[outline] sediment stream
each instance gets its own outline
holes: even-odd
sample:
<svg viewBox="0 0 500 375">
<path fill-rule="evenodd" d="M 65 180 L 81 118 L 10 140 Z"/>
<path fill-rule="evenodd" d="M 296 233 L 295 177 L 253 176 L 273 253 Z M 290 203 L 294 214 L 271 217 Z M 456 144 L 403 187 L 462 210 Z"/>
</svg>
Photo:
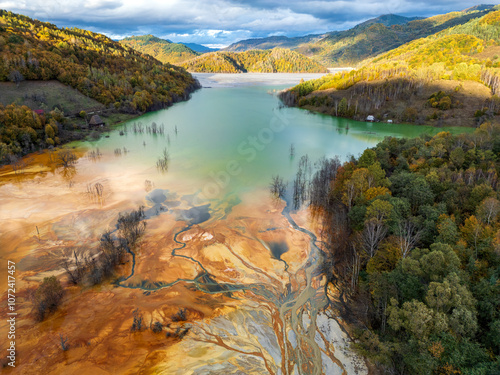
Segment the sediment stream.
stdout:
<svg viewBox="0 0 500 375">
<path fill-rule="evenodd" d="M 275 96 L 267 94 L 282 87 L 244 84 L 197 91 L 190 101 L 177 104 L 167 110 L 148 114 L 127 124 L 99 141 L 74 144 L 79 160 L 71 170 L 58 166 L 47 153 L 29 155 L 26 168 L 15 174 L 9 166 L 0 168 L 0 258 L 16 262 L 17 346 L 19 365 L 10 373 L 97 374 L 338 374 L 365 374 L 367 366 L 350 350 L 349 341 L 329 307 L 325 292 L 326 279 L 320 272 L 322 252 L 318 228 L 306 209 L 291 211 L 289 202 L 272 200 L 267 185 L 277 172 L 286 180 L 293 177 L 299 160 L 288 155 L 292 143 L 298 155 L 309 155 L 310 160 L 358 153 L 388 135 L 413 135 L 417 129 L 398 125 L 353 123 L 346 120 L 314 115 L 292 108 L 281 108 Z M 70 285 L 61 263 L 74 255 L 96 255 L 103 232 L 115 229 L 119 214 L 136 209 L 145 205 L 147 227 L 142 239 L 130 252 L 127 263 L 118 267 L 114 278 L 96 287 Z M 53 275 L 61 279 L 66 291 L 62 305 L 41 324 L 33 320 L 32 292 L 44 278 Z M 149 326 L 138 332 L 130 332 L 135 310 L 141 312 Z M 171 157 L 167 173 L 161 173 L 156 167 L 156 161 L 166 147 Z M 164 135 L 132 130 L 145 129 L 154 122 L 165 130 Z M 0 280 L 3 295 L 0 313 L 7 314 L 5 279 Z M 169 328 L 155 334 L 148 327 L 157 321 Z M 69 351 L 61 351 L 59 334 L 68 336 Z M 89 194 L 89 188 L 97 184 L 103 189 L 98 198 Z M 285 123 L 282 131 L 269 133 L 276 121 Z M 172 319 L 180 311 L 185 311 L 185 322 Z M 0 325 L 0 337 L 6 337 L 6 326 Z M 182 329 L 183 337 L 166 335 Z M 0 351 L 6 350 L 6 342 L 0 341 Z"/>
</svg>

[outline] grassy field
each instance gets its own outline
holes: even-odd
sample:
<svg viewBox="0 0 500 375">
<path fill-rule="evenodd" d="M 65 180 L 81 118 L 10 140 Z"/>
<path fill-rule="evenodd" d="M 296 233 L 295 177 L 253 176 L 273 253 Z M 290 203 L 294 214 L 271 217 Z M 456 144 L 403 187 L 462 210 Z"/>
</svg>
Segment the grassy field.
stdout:
<svg viewBox="0 0 500 375">
<path fill-rule="evenodd" d="M 22 81 L 18 87 L 13 82 L 0 82 L 0 103 L 6 105 L 14 103 L 20 105 L 25 105 L 33 109 L 42 109 L 46 111 L 51 111 L 57 106 L 63 111 L 66 116 L 76 114 L 83 110 L 85 111 L 106 109 L 104 105 L 91 98 L 87 97 L 78 91 L 55 80 L 48 81 Z"/>
</svg>

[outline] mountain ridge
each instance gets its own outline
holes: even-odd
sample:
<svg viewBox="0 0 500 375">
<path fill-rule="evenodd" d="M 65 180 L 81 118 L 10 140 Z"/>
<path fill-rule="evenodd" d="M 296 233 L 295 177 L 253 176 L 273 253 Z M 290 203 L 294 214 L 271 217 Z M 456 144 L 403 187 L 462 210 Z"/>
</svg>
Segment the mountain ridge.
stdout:
<svg viewBox="0 0 500 375">
<path fill-rule="evenodd" d="M 369 115 L 381 121 L 387 118 L 397 122 L 411 122 L 421 124 L 435 124 L 473 126 L 488 120 L 499 121 L 500 101 L 497 96 L 500 92 L 500 5 L 489 12 L 480 12 L 481 17 L 473 17 L 466 23 L 452 26 L 425 37 L 413 40 L 396 48 L 365 60 L 357 70 L 327 76 L 300 84 L 282 94 L 281 98 L 285 103 L 333 115 L 363 120 Z M 446 19 L 448 15 L 442 15 L 441 20 Z"/>
<path fill-rule="evenodd" d="M 419 17 L 408 17 L 391 14 L 382 15 L 363 22 L 348 30 L 328 32 L 324 34 L 312 34 L 300 37 L 273 37 L 249 39 L 237 42 L 225 48 L 226 51 L 245 51 L 253 49 L 271 49 L 277 46 L 291 49 L 311 58 L 323 65 L 330 67 L 355 66 L 365 59 L 397 47 L 412 40 L 431 35 L 439 31 L 458 24 L 463 24 L 474 18 L 481 17 L 492 10 L 493 5 L 479 5 L 464 10 L 425 18 Z"/>
<path fill-rule="evenodd" d="M 196 52 L 204 53 L 207 52 L 214 52 L 220 50 L 217 48 L 213 48 L 207 47 L 203 45 L 195 43 L 186 43 L 180 42 L 177 44 L 182 44 Z"/>
<path fill-rule="evenodd" d="M 167 63 L 176 64 L 200 55 L 200 53 L 195 51 L 181 43 L 175 43 L 166 39 L 162 39 L 151 34 L 146 35 L 126 37 L 118 42 L 132 48 L 142 53 L 145 53 L 157 59 L 163 63 Z"/>
</svg>

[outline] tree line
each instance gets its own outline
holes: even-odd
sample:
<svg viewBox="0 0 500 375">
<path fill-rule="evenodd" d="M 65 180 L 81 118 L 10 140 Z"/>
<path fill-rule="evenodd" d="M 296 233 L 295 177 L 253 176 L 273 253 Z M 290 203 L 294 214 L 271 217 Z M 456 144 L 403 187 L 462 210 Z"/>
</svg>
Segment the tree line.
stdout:
<svg viewBox="0 0 500 375">
<path fill-rule="evenodd" d="M 338 159 L 321 159 L 313 172 L 307 172 L 306 161 L 302 161 L 294 186 L 294 197 L 297 186 L 306 186 L 306 193 L 300 192 L 300 198 L 321 214 L 325 223 L 321 239 L 326 242 L 323 269 L 329 280 L 340 292 L 340 304 L 345 318 L 357 327 L 354 332 L 356 349 L 371 360 L 383 373 L 404 374 L 493 374 L 498 367 L 500 352 L 500 193 L 500 126 L 484 123 L 473 133 L 454 136 L 447 132 L 411 139 L 386 138 L 376 146 L 343 163 Z M 272 186 L 273 192 L 282 191 L 280 177 L 274 177 Z"/>
</svg>

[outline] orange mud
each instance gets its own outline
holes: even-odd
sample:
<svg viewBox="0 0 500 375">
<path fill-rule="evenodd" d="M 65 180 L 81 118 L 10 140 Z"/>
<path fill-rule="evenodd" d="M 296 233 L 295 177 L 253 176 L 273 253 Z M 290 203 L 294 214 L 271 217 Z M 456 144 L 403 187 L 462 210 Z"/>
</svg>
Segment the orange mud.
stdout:
<svg viewBox="0 0 500 375">
<path fill-rule="evenodd" d="M 9 166 L 0 169 L 0 255 L 4 269 L 8 260 L 16 262 L 16 367 L 2 369 L 7 374 L 175 374 L 206 373 L 229 366 L 245 374 L 278 373 L 281 366 L 289 374 L 293 369 L 292 347 L 285 326 L 291 324 L 300 330 L 295 315 L 316 298 L 324 282 L 322 277 L 310 275 L 311 266 L 306 267 L 311 253 L 310 236 L 294 229 L 282 214 L 284 203 L 273 201 L 266 190 L 240 195 L 241 200 L 223 220 L 215 212 L 209 220 L 186 230 L 187 222 L 178 220 L 176 212 L 190 207 L 183 201 L 179 206 L 148 219 L 145 233 L 136 249 L 134 275 L 117 286 L 107 281 L 96 287 L 70 286 L 61 264 L 64 259 L 70 259 L 74 251 L 80 254 L 96 254 L 102 232 L 115 227 L 119 212 L 152 205 L 146 199 L 144 179 L 153 180 L 156 187 L 167 187 L 179 195 L 192 194 L 170 179 L 150 171 L 115 171 L 104 168 L 92 168 L 93 160 L 81 158 L 73 171 L 54 167 L 46 154 L 32 155 L 24 174 L 14 174 Z M 65 287 L 66 293 L 59 310 L 40 323 L 35 322 L 29 295 L 46 276 L 56 275 Z M 229 293 L 201 292 L 193 281 L 204 269 L 216 283 L 237 286 Z M 142 313 L 146 327 L 157 320 L 166 327 L 161 334 L 148 329 L 133 334 L 130 330 L 136 308 Z M 297 224 L 318 234 L 319 224 L 310 218 L 306 210 L 292 216 Z M 0 310 L 2 317 L 7 316 L 7 277 L 3 270 L 0 274 L 1 299 Z M 98 198 L 87 193 L 87 187 L 98 182 L 104 186 L 104 195 Z M 280 242 L 286 249 L 279 259 L 274 258 L 269 248 L 271 242 Z M 128 277 L 132 271 L 132 256 L 128 256 L 128 262 L 116 270 L 117 276 Z M 0 353 L 7 353 L 7 326 L 0 325 Z M 179 310 L 186 308 L 187 322 L 174 322 L 172 318 Z M 183 339 L 166 337 L 166 333 L 189 329 Z M 67 336 L 70 350 L 62 351 L 59 335 Z M 293 304 L 284 309 L 277 305 L 286 302 L 288 293 Z M 109 162 L 113 156 L 104 156 L 96 164 Z"/>
</svg>

